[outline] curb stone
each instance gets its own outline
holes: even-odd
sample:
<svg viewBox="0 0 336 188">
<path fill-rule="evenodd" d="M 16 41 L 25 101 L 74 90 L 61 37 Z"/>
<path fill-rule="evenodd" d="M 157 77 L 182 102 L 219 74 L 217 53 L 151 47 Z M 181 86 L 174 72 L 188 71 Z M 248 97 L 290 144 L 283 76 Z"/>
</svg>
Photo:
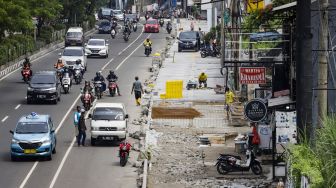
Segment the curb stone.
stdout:
<svg viewBox="0 0 336 188">
<path fill-rule="evenodd" d="M 49 44 L 45 47 L 41 49 L 29 57 L 29 58 L 31 61 L 32 64 L 33 62 L 33 61 L 39 57 L 40 57 L 45 54 L 53 51 L 64 46 L 64 41 L 60 41 L 62 42 L 56 42 Z M 8 66 L 4 65 L 0 67 L 0 79 L 10 73 L 17 70 L 17 69 L 21 68 L 21 64 L 23 63 L 24 59 L 20 59 L 22 60 L 17 60 L 12 62 L 8 62 L 9 65 Z M 92 35 L 96 30 L 97 29 L 92 29 L 84 33 L 85 36 Z"/>
</svg>

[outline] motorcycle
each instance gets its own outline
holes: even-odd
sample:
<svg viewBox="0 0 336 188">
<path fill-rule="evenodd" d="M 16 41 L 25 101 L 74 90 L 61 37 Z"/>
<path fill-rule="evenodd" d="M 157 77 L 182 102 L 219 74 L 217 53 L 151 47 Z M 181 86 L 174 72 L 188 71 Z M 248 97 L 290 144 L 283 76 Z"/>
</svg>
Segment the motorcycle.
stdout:
<svg viewBox="0 0 336 188">
<path fill-rule="evenodd" d="M 81 83 L 82 79 L 82 73 L 80 69 L 74 69 L 74 79 L 77 85 Z"/>
<path fill-rule="evenodd" d="M 166 29 L 169 35 L 171 33 L 172 29 L 172 28 L 171 24 L 168 24 Z"/>
<path fill-rule="evenodd" d="M 251 169 L 254 174 L 258 175 L 262 174 L 262 168 L 260 163 L 256 158 L 254 154 L 249 148 L 246 152 L 246 162 L 243 161 L 240 156 L 222 154 L 217 158 L 217 162 L 215 166 L 217 167 L 217 172 L 221 174 L 226 174 L 230 172 L 241 171 L 248 171 Z"/>
<path fill-rule="evenodd" d="M 64 71 L 64 68 L 58 68 L 56 71 L 58 77 L 60 80 L 62 76 Z"/>
<path fill-rule="evenodd" d="M 91 99 L 92 99 L 90 92 L 89 94 L 89 91 L 85 91 L 85 93 L 83 95 L 83 102 L 82 100 L 84 108 L 87 112 L 89 110 L 91 106 L 91 101 L 92 103 Z"/>
<path fill-rule="evenodd" d="M 69 93 L 69 92 L 71 85 L 71 78 L 69 74 L 70 73 L 65 73 L 62 78 L 62 82 L 61 83 L 65 94 Z"/>
<path fill-rule="evenodd" d="M 151 51 L 151 47 L 148 45 L 146 45 L 145 48 L 145 55 L 148 57 L 150 55 Z"/>
<path fill-rule="evenodd" d="M 129 153 L 131 145 L 128 143 L 124 144 L 126 143 L 121 143 L 119 147 L 120 163 L 120 164 L 123 168 L 127 163 L 129 155 Z"/>
<path fill-rule="evenodd" d="M 111 37 L 114 39 L 116 35 L 116 32 L 114 28 L 111 30 Z"/>
<path fill-rule="evenodd" d="M 204 58 L 208 56 L 210 56 L 220 58 L 221 56 L 220 50 L 216 47 L 215 46 L 213 50 L 210 49 L 210 47 L 203 47 L 202 49 L 201 47 L 200 53 L 202 58 Z"/>
<path fill-rule="evenodd" d="M 137 30 L 137 24 L 135 23 L 133 23 L 133 27 L 132 27 L 134 32 L 138 31 Z"/>
<path fill-rule="evenodd" d="M 102 91 L 103 93 L 102 88 L 103 86 L 101 81 L 95 81 L 94 83 L 95 93 L 96 97 L 97 95 L 97 99 L 101 99 L 102 97 Z"/>
<path fill-rule="evenodd" d="M 164 20 L 162 19 L 160 19 L 159 23 L 161 28 L 162 26 L 163 28 L 164 22 Z"/>
<path fill-rule="evenodd" d="M 109 79 L 109 87 L 108 85 L 110 95 L 113 97 L 115 96 L 117 89 L 117 84 L 115 79 L 111 79 L 110 81 Z"/>
<path fill-rule="evenodd" d="M 26 68 L 22 70 L 23 79 L 25 83 L 28 83 L 30 81 L 31 77 L 31 70 L 28 68 Z"/>
<path fill-rule="evenodd" d="M 125 31 L 124 30 L 123 37 L 123 38 L 126 43 L 129 39 L 129 32 Z"/>
</svg>

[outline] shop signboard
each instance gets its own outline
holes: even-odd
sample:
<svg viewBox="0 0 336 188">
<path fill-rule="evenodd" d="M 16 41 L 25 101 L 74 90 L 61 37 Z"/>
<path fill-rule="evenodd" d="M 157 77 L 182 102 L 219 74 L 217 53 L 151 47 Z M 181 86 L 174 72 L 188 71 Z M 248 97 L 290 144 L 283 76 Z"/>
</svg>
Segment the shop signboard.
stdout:
<svg viewBox="0 0 336 188">
<path fill-rule="evenodd" d="M 252 122 L 259 122 L 265 119 L 265 118 L 267 114 L 267 108 L 265 103 L 260 99 L 255 99 L 251 100 L 245 105 L 244 110 L 244 114 L 247 119 Z"/>
<path fill-rule="evenodd" d="M 240 83 L 243 84 L 265 84 L 266 82 L 266 68 L 264 67 L 240 67 L 239 71 L 239 75 Z"/>
<path fill-rule="evenodd" d="M 275 112 L 276 126 L 276 143 L 281 144 L 279 143 L 284 144 L 290 143 L 294 144 L 297 143 L 297 134 L 296 115 L 296 111 L 288 112 L 277 111 Z"/>
</svg>

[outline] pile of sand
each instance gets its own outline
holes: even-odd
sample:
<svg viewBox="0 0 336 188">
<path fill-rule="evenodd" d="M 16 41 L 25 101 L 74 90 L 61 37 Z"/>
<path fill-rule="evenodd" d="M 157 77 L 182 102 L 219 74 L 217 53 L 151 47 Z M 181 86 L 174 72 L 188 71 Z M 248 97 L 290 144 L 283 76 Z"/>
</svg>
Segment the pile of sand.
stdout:
<svg viewBox="0 0 336 188">
<path fill-rule="evenodd" d="M 155 119 L 192 119 L 196 117 L 200 117 L 201 115 L 201 113 L 196 110 L 192 108 L 188 108 L 170 107 L 153 107 L 152 110 L 152 118 Z"/>
</svg>

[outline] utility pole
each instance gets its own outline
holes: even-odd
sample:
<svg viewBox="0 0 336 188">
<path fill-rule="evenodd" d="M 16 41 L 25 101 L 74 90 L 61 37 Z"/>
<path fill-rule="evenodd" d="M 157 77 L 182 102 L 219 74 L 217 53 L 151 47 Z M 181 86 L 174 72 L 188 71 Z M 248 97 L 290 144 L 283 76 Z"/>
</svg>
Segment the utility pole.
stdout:
<svg viewBox="0 0 336 188">
<path fill-rule="evenodd" d="M 326 90 L 318 90 L 318 113 L 319 119 L 323 118 L 324 114 L 325 116 L 327 112 L 327 89 L 328 69 L 327 58 L 329 57 L 328 54 L 328 12 L 329 0 L 320 0 L 320 5 L 322 8 L 320 13 L 321 17 L 321 23 L 319 41 L 319 55 L 318 80 L 318 88 L 320 89 L 321 88 Z M 312 127 L 316 128 L 316 124 Z"/>
<path fill-rule="evenodd" d="M 225 28 L 226 22 L 225 17 L 224 17 L 227 10 L 226 9 L 226 4 L 224 1 L 224 0 L 221 2 L 222 8 L 222 12 L 221 19 L 222 17 L 221 24 L 221 41 L 220 39 L 221 47 L 221 60 L 220 60 L 222 68 L 224 68 L 225 54 Z M 226 87 L 227 86 L 228 70 L 226 67 L 225 76 L 225 82 L 224 86 Z"/>
<path fill-rule="evenodd" d="M 238 0 L 232 0 L 231 3 L 231 17 L 232 25 L 231 23 L 232 28 L 231 30 L 233 34 L 232 33 L 233 51 L 233 58 L 236 60 L 238 60 L 239 56 L 239 45 L 238 41 L 239 39 L 238 35 L 239 31 L 238 26 L 238 18 L 239 14 L 238 5 Z M 234 89 L 238 90 L 238 85 L 239 87 L 238 80 L 238 69 L 237 64 L 235 64 L 234 69 L 234 87 L 236 87 L 231 89 L 235 90 Z"/>
<path fill-rule="evenodd" d="M 211 21 L 212 20 L 211 26 L 212 24 L 212 27 L 215 27 L 216 25 L 215 10 L 215 2 L 213 2 L 211 3 L 212 7 L 211 11 L 212 17 Z"/>
<path fill-rule="evenodd" d="M 312 102 L 308 102 L 312 100 L 313 77 L 312 75 L 313 71 L 312 64 L 312 60 L 311 56 L 312 52 L 311 21 L 311 11 L 310 7 L 311 5 L 311 1 L 302 1 L 297 1 L 296 20 L 296 82 L 297 90 L 296 95 L 297 121 L 297 125 L 299 129 L 299 133 L 304 133 L 307 131 L 306 135 L 308 139 L 311 133 L 312 119 Z"/>
</svg>

